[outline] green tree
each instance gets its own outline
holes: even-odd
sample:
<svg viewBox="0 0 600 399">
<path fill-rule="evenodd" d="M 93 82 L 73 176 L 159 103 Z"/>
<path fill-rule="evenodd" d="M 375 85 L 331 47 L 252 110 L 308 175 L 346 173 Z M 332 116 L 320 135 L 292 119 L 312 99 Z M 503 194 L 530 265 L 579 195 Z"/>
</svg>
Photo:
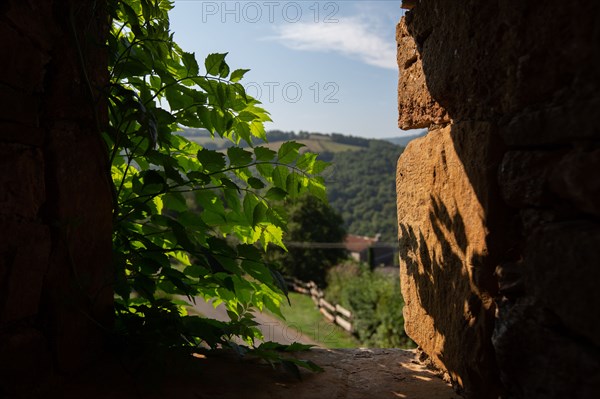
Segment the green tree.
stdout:
<svg viewBox="0 0 600 399">
<path fill-rule="evenodd" d="M 325 278 L 328 269 L 335 265 L 347 255 L 345 249 L 340 247 L 321 247 L 314 244 L 325 243 L 342 244 L 346 233 L 341 216 L 337 213 L 326 203 L 311 195 L 305 195 L 287 203 L 286 208 L 289 214 L 288 224 L 285 239 L 288 244 L 287 252 L 274 247 L 268 254 L 270 260 L 279 265 L 285 274 L 307 281 L 311 280 L 322 286 L 325 284 Z"/>
<path fill-rule="evenodd" d="M 397 234 L 395 173 L 397 160 L 402 152 L 403 148 L 382 140 L 369 140 L 369 148 L 359 151 L 335 153 L 332 162 L 334 166 L 333 171 L 327 181 L 328 189 L 328 196 L 331 206 L 342 215 L 347 229 L 350 234 L 373 236 L 381 233 L 381 241 L 388 242 L 396 242 Z"/>
<path fill-rule="evenodd" d="M 400 283 L 398 273 L 385 273 L 380 270 L 372 270 L 366 265 L 349 261 L 337 266 L 329 271 L 327 278 L 328 285 L 324 296 L 333 303 L 339 303 L 352 311 L 353 319 L 354 333 L 362 345 L 370 347 L 414 347 L 414 344 L 406 334 L 404 330 L 404 320 L 402 310 L 404 303 L 400 289 Z"/>
<path fill-rule="evenodd" d="M 133 342 L 170 347 L 231 346 L 233 336 L 240 336 L 250 345 L 261 336 L 250 310 L 267 308 L 277 313 L 286 289 L 279 272 L 264 265 L 263 254 L 268 245 L 283 246 L 282 234 L 287 222 L 283 211 L 270 203 L 309 192 L 325 201 L 325 190 L 320 173 L 327 165 L 311 153 L 300 154 L 301 143 L 287 142 L 276 152 L 254 144 L 252 138 L 266 140 L 263 123 L 271 120 L 258 101 L 247 95 L 239 82 L 249 70 L 229 68 L 225 54 L 209 54 L 200 66 L 193 54 L 185 52 L 174 42 L 169 27 L 168 11 L 174 6 L 170 0 L 113 0 L 108 4 L 112 22 L 108 43 L 110 58 L 110 85 L 105 89 L 109 102 L 109 126 L 102 134 L 107 145 L 114 187 L 114 229 L 113 244 L 116 275 L 115 290 L 116 294 L 117 334 Z M 224 303 L 231 318 L 228 323 L 187 315 L 184 302 L 172 299 L 178 296 L 201 297 Z M 235 144 L 224 153 L 207 149 L 176 134 L 182 127 L 205 128 L 212 135 L 227 139 Z M 268 352 L 281 346 L 263 344 L 254 350 L 270 361 L 277 359 Z M 199 213 L 188 207 L 185 195 L 193 195 L 199 205 Z M 289 363 L 315 368 L 311 363 L 288 359 Z M 245 141 L 249 148 L 240 148 Z"/>
</svg>

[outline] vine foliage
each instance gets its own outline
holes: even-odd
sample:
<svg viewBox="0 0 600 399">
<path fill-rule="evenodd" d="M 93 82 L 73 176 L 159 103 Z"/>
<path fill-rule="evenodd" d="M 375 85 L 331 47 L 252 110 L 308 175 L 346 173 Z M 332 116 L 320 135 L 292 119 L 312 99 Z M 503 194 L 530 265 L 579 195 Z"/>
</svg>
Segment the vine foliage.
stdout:
<svg viewBox="0 0 600 399">
<path fill-rule="evenodd" d="M 287 142 L 277 151 L 251 144 L 254 137 L 266 140 L 264 124 L 271 119 L 257 100 L 247 95 L 240 81 L 249 70 L 229 68 L 225 54 L 209 54 L 200 66 L 194 54 L 183 51 L 173 40 L 167 12 L 174 6 L 170 0 L 127 0 L 110 2 L 111 29 L 108 41 L 110 54 L 109 127 L 104 136 L 109 152 L 114 190 L 114 256 L 116 272 L 116 296 L 117 330 L 137 341 L 174 347 L 193 347 L 204 345 L 213 348 L 232 346 L 243 352 L 248 349 L 231 343 L 238 336 L 264 358 L 275 361 L 269 350 L 287 348 L 270 342 L 254 348 L 254 340 L 262 337 L 250 311 L 267 309 L 277 314 L 287 292 L 281 274 L 263 262 L 264 253 L 271 244 L 285 249 L 282 238 L 287 218 L 285 211 L 273 203 L 286 198 L 293 198 L 308 192 L 326 201 L 323 179 L 319 175 L 327 165 L 311 153 L 300 153 L 301 143 Z M 182 127 L 203 128 L 236 144 L 223 153 L 209 150 L 176 134 Z M 231 322 L 223 322 L 187 314 L 187 305 L 195 296 L 225 304 Z M 285 361 L 315 369 L 316 365 L 292 359 Z M 306 349 L 303 345 L 293 344 L 290 349 Z M 250 145 L 244 150 L 239 145 L 243 141 Z"/>
</svg>

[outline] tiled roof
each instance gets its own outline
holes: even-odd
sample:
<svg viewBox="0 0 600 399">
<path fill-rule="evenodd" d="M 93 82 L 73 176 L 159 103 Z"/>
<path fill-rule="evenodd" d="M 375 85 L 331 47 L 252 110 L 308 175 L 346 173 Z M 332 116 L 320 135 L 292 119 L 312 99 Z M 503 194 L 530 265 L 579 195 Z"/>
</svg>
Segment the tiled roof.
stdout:
<svg viewBox="0 0 600 399">
<path fill-rule="evenodd" d="M 369 237 L 353 235 L 349 235 L 346 236 L 344 244 L 347 250 L 351 252 L 361 252 L 369 248 L 372 244 L 378 241 L 375 237 Z"/>
</svg>

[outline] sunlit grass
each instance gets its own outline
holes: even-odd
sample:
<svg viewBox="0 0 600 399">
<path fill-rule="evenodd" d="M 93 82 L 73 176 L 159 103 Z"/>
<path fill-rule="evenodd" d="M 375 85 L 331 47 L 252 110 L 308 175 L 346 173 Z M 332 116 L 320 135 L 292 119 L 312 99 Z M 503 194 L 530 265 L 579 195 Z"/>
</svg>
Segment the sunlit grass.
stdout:
<svg viewBox="0 0 600 399">
<path fill-rule="evenodd" d="M 305 335 L 327 348 L 354 348 L 359 347 L 359 343 L 355 338 L 340 327 L 325 320 L 313 302 L 310 296 L 297 293 L 290 293 L 291 308 L 286 302 L 282 307 L 281 311 L 285 317 L 285 323 Z"/>
</svg>

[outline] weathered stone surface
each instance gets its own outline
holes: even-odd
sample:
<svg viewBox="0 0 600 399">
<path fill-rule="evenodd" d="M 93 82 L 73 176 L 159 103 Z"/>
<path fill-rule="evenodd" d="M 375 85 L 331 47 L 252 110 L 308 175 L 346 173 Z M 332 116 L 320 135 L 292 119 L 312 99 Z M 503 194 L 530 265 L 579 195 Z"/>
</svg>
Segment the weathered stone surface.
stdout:
<svg viewBox="0 0 600 399">
<path fill-rule="evenodd" d="M 559 12 L 564 9 L 564 2 L 557 0 L 546 1 L 542 11 L 535 2 L 513 0 L 507 1 L 470 2 L 457 3 L 431 0 L 419 2 L 406 16 L 408 30 L 418 43 L 427 85 L 432 97 L 446 109 L 453 120 L 472 119 L 482 120 L 511 118 L 515 113 L 526 115 L 538 109 L 547 109 L 553 104 L 561 106 L 571 102 L 584 103 L 598 94 L 589 82 L 600 81 L 600 59 L 597 45 L 600 41 L 600 33 L 594 27 L 600 14 L 600 3 L 581 0 L 573 3 L 568 14 Z M 580 135 L 576 130 L 567 129 L 564 134 Z M 523 136 L 537 136 L 538 131 L 530 131 Z M 562 119 L 570 119 L 563 113 Z"/>
<path fill-rule="evenodd" d="M 487 398 L 496 397 L 498 388 L 495 384 L 495 361 L 491 343 L 495 307 L 493 299 L 497 289 L 493 275 L 495 264 L 488 242 L 490 231 L 486 225 L 488 215 L 493 212 L 493 206 L 488 197 L 496 191 L 487 176 L 495 167 L 491 137 L 493 130 L 489 124 L 475 123 L 466 125 L 450 126 L 429 132 L 425 137 L 412 141 L 400 157 L 397 170 L 397 186 L 401 280 L 403 296 L 406 304 L 404 311 L 406 333 L 427 353 L 438 368 L 448 371 L 454 382 L 464 389 L 468 397 Z M 475 170 L 479 171 L 479 180 L 470 178 Z"/>
<path fill-rule="evenodd" d="M 399 117 L 398 124 L 401 129 L 412 129 L 428 127 L 432 125 L 440 125 L 449 122 L 449 118 L 446 112 L 437 102 L 433 100 L 427 88 L 420 55 L 414 38 L 408 32 L 403 17 L 396 29 L 397 51 L 397 60 L 399 69 L 398 98 Z"/>
<path fill-rule="evenodd" d="M 0 98 L 0 120 L 8 122 L 20 124 L 26 127 L 35 127 L 39 126 L 39 114 L 40 100 L 39 95 L 33 94 L 19 90 L 16 90 L 5 85 L 2 89 L 3 94 Z"/>
<path fill-rule="evenodd" d="M 43 224 L 15 222 L 0 222 L 0 229 L 3 233 L 3 241 L 0 250 L 0 325 L 36 316 L 39 310 L 44 277 L 47 271 L 50 252 L 50 233 L 48 227 Z"/>
<path fill-rule="evenodd" d="M 12 27 L 4 24 L 0 26 L 0 36 L 4 39 L 6 44 L 3 48 L 5 62 L 0 65 L 0 83 L 16 88 L 25 90 L 29 92 L 37 91 L 41 91 L 42 87 L 46 64 L 50 58 L 49 54 L 39 51 L 36 45 L 29 39 L 21 34 Z"/>
<path fill-rule="evenodd" d="M 21 327 L 10 333 L 0 333 L 0 392 L 3 398 L 41 397 L 45 396 L 39 390 L 43 386 L 45 377 L 52 366 L 50 355 L 47 349 L 48 342 L 45 336 L 37 329 L 30 326 Z M 22 393 L 26 391 L 26 395 L 14 395 L 7 387 L 20 387 Z"/>
<path fill-rule="evenodd" d="M 18 30 L 21 34 L 33 42 L 40 51 L 40 53 L 48 51 L 54 44 L 54 39 L 61 34 L 60 30 L 56 25 L 54 20 L 47 17 L 52 14 L 53 1 L 40 2 L 33 0 L 22 0 L 20 1 L 8 1 L 7 3 L 5 15 L 11 26 Z"/>
<path fill-rule="evenodd" d="M 423 399 L 459 399 L 448 384 L 417 360 L 415 352 L 397 349 L 347 349 L 329 350 L 315 349 L 295 356 L 302 359 L 313 361 L 324 369 L 324 373 L 313 373 L 301 369 L 301 380 L 281 367 L 274 369 L 256 359 L 240 359 L 230 353 L 207 353 L 203 359 L 171 353 L 150 354 L 144 359 L 130 359 L 127 363 L 109 359 L 93 368 L 81 371 L 66 380 L 49 384 L 42 390 L 37 387 L 28 387 L 37 390 L 27 398 L 44 398 L 48 397 L 77 398 L 84 396 L 91 399 L 110 398 L 116 399 L 141 397 L 151 399 L 157 398 L 206 399 L 278 399 L 282 398 L 311 399 L 335 398 L 354 399 L 395 399 L 400 398 Z"/>
<path fill-rule="evenodd" d="M 600 225 L 593 222 L 580 220 L 543 224 L 531 233 L 524 252 L 523 262 L 526 270 L 526 289 L 540 308 L 551 312 L 558 317 L 561 332 L 578 336 L 578 340 L 586 340 L 600 348 L 600 318 L 593 316 L 597 314 L 600 301 L 600 291 L 597 286 L 600 276 Z M 560 265 L 563 267 L 549 267 L 549 265 Z"/>
<path fill-rule="evenodd" d="M 496 358 L 503 384 L 500 396 L 511 399 L 534 398 L 595 397 L 600 392 L 598 325 L 596 314 L 600 301 L 597 291 L 600 201 L 600 119 L 597 111 L 600 106 L 600 30 L 596 27 L 600 12 L 600 2 L 576 1 L 565 7 L 561 0 L 546 1 L 542 10 L 536 1 L 451 2 L 440 0 L 421 0 L 406 14 L 406 30 L 415 41 L 418 55 L 399 38 L 399 47 L 408 52 L 398 60 L 413 59 L 421 61 L 426 90 L 447 112 L 451 121 L 449 130 L 457 164 L 464 166 L 458 173 L 443 175 L 444 185 L 436 184 L 423 170 L 437 171 L 448 162 L 447 146 L 433 136 L 410 145 L 400 159 L 398 179 L 400 234 L 404 273 L 407 330 L 431 357 L 436 365 L 454 372 L 456 381 L 480 381 L 484 387 L 487 376 L 477 374 L 474 359 Z M 470 334 L 471 320 L 478 320 L 458 305 L 477 303 L 467 297 L 470 288 L 477 299 L 492 286 L 487 291 L 490 301 L 500 307 L 495 318 L 489 317 L 487 328 Z M 460 229 L 435 229 L 435 220 L 424 217 L 430 209 L 442 209 L 441 202 L 449 215 L 464 214 L 464 235 Z M 465 248 L 478 248 L 480 264 L 460 255 L 461 239 Z M 494 327 L 493 351 L 469 344 L 483 341 Z M 489 140 L 481 140 L 478 125 L 491 125 Z M 414 111 L 400 106 L 400 120 L 409 119 Z M 467 218 L 479 205 L 481 220 Z M 468 398 L 484 397 L 474 390 L 464 390 Z M 496 274 L 487 274 L 495 264 Z M 498 376 L 491 376 L 493 387 Z"/>
<path fill-rule="evenodd" d="M 0 131 L 2 135 L 2 141 L 6 143 L 16 143 L 28 146 L 42 147 L 45 132 L 41 127 L 23 126 L 22 124 L 5 121 L 0 121 Z"/>
<path fill-rule="evenodd" d="M 493 341 L 506 392 L 503 397 L 514 398 L 534 398 L 538 399 L 563 398 L 594 399 L 600 391 L 600 362 L 596 348 L 584 339 L 572 336 L 569 331 L 564 330 L 559 319 L 550 311 L 541 307 L 530 297 L 511 301 L 507 300 L 500 302 L 496 329 L 494 334 Z M 587 321 L 593 319 L 586 315 Z"/>
<path fill-rule="evenodd" d="M 112 209 L 107 160 L 100 133 L 107 120 L 106 101 L 95 97 L 107 83 L 108 70 L 105 44 L 108 20 L 102 2 L 74 0 L 61 1 L 7 0 L 0 7 L 0 33 L 3 38 L 2 47 L 3 61 L 0 67 L 0 332 L 0 394 L 3 398 L 10 385 L 48 376 L 57 371 L 74 370 L 91 361 L 102 347 L 104 332 L 96 323 L 109 327 L 112 318 L 111 253 Z M 82 71 L 81 58 L 85 59 L 88 71 Z M 5 374 L 8 365 L 15 365 Z"/>
<path fill-rule="evenodd" d="M 564 151 L 523 151 L 508 151 L 504 156 L 499 172 L 499 181 L 504 199 L 508 205 L 516 207 L 531 206 L 540 206 L 549 201 L 548 196 L 548 180 L 553 164 L 560 159 Z"/>
<path fill-rule="evenodd" d="M 557 105 L 553 104 L 547 105 L 536 110 L 526 110 L 507 117 L 502 122 L 501 135 L 507 145 L 518 147 L 526 147 L 530 148 L 536 146 L 544 147 L 561 145 L 568 146 L 574 141 L 587 142 L 597 140 L 600 130 L 600 121 L 596 118 L 590 118 L 590 115 L 594 115 L 600 107 L 600 98 L 595 93 L 589 98 L 578 100 L 572 100 L 568 103 Z"/>
<path fill-rule="evenodd" d="M 79 362 L 84 362 L 98 351 L 104 332 L 95 324 L 110 325 L 112 318 L 113 291 L 112 286 L 113 272 L 111 266 L 112 240 L 112 206 L 107 156 L 101 139 L 92 129 L 85 130 L 75 123 L 60 122 L 48 134 L 46 153 L 46 163 L 49 170 L 46 175 L 48 201 L 45 210 L 52 223 L 54 243 L 47 273 L 44 301 L 47 305 L 48 327 L 55 337 L 58 363 L 65 369 L 76 368 Z"/>
<path fill-rule="evenodd" d="M 600 226 L 596 223 L 580 220 L 571 222 L 551 223 L 530 223 L 526 232 L 528 238 L 519 266 L 523 288 L 516 296 L 503 292 L 503 299 L 499 301 L 499 310 L 493 340 L 502 377 L 509 397 L 524 398 L 560 398 L 564 397 L 593 398 L 600 392 L 600 359 L 597 354 L 600 343 L 600 320 L 596 317 L 600 294 L 596 285 L 600 278 L 600 251 Z"/>
<path fill-rule="evenodd" d="M 21 218 L 25 220 L 36 220 L 39 210 L 45 199 L 44 164 L 41 151 L 16 144 L 0 144 L 0 170 L 11 172 L 0 175 L 0 217 L 5 217 Z"/>
<path fill-rule="evenodd" d="M 600 149 L 591 150 L 581 149 L 575 149 L 564 156 L 559 162 L 555 163 L 549 182 L 552 191 L 558 196 L 568 201 L 572 206 L 581 211 L 596 216 L 600 216 L 600 179 L 597 172 L 600 171 Z"/>
</svg>

